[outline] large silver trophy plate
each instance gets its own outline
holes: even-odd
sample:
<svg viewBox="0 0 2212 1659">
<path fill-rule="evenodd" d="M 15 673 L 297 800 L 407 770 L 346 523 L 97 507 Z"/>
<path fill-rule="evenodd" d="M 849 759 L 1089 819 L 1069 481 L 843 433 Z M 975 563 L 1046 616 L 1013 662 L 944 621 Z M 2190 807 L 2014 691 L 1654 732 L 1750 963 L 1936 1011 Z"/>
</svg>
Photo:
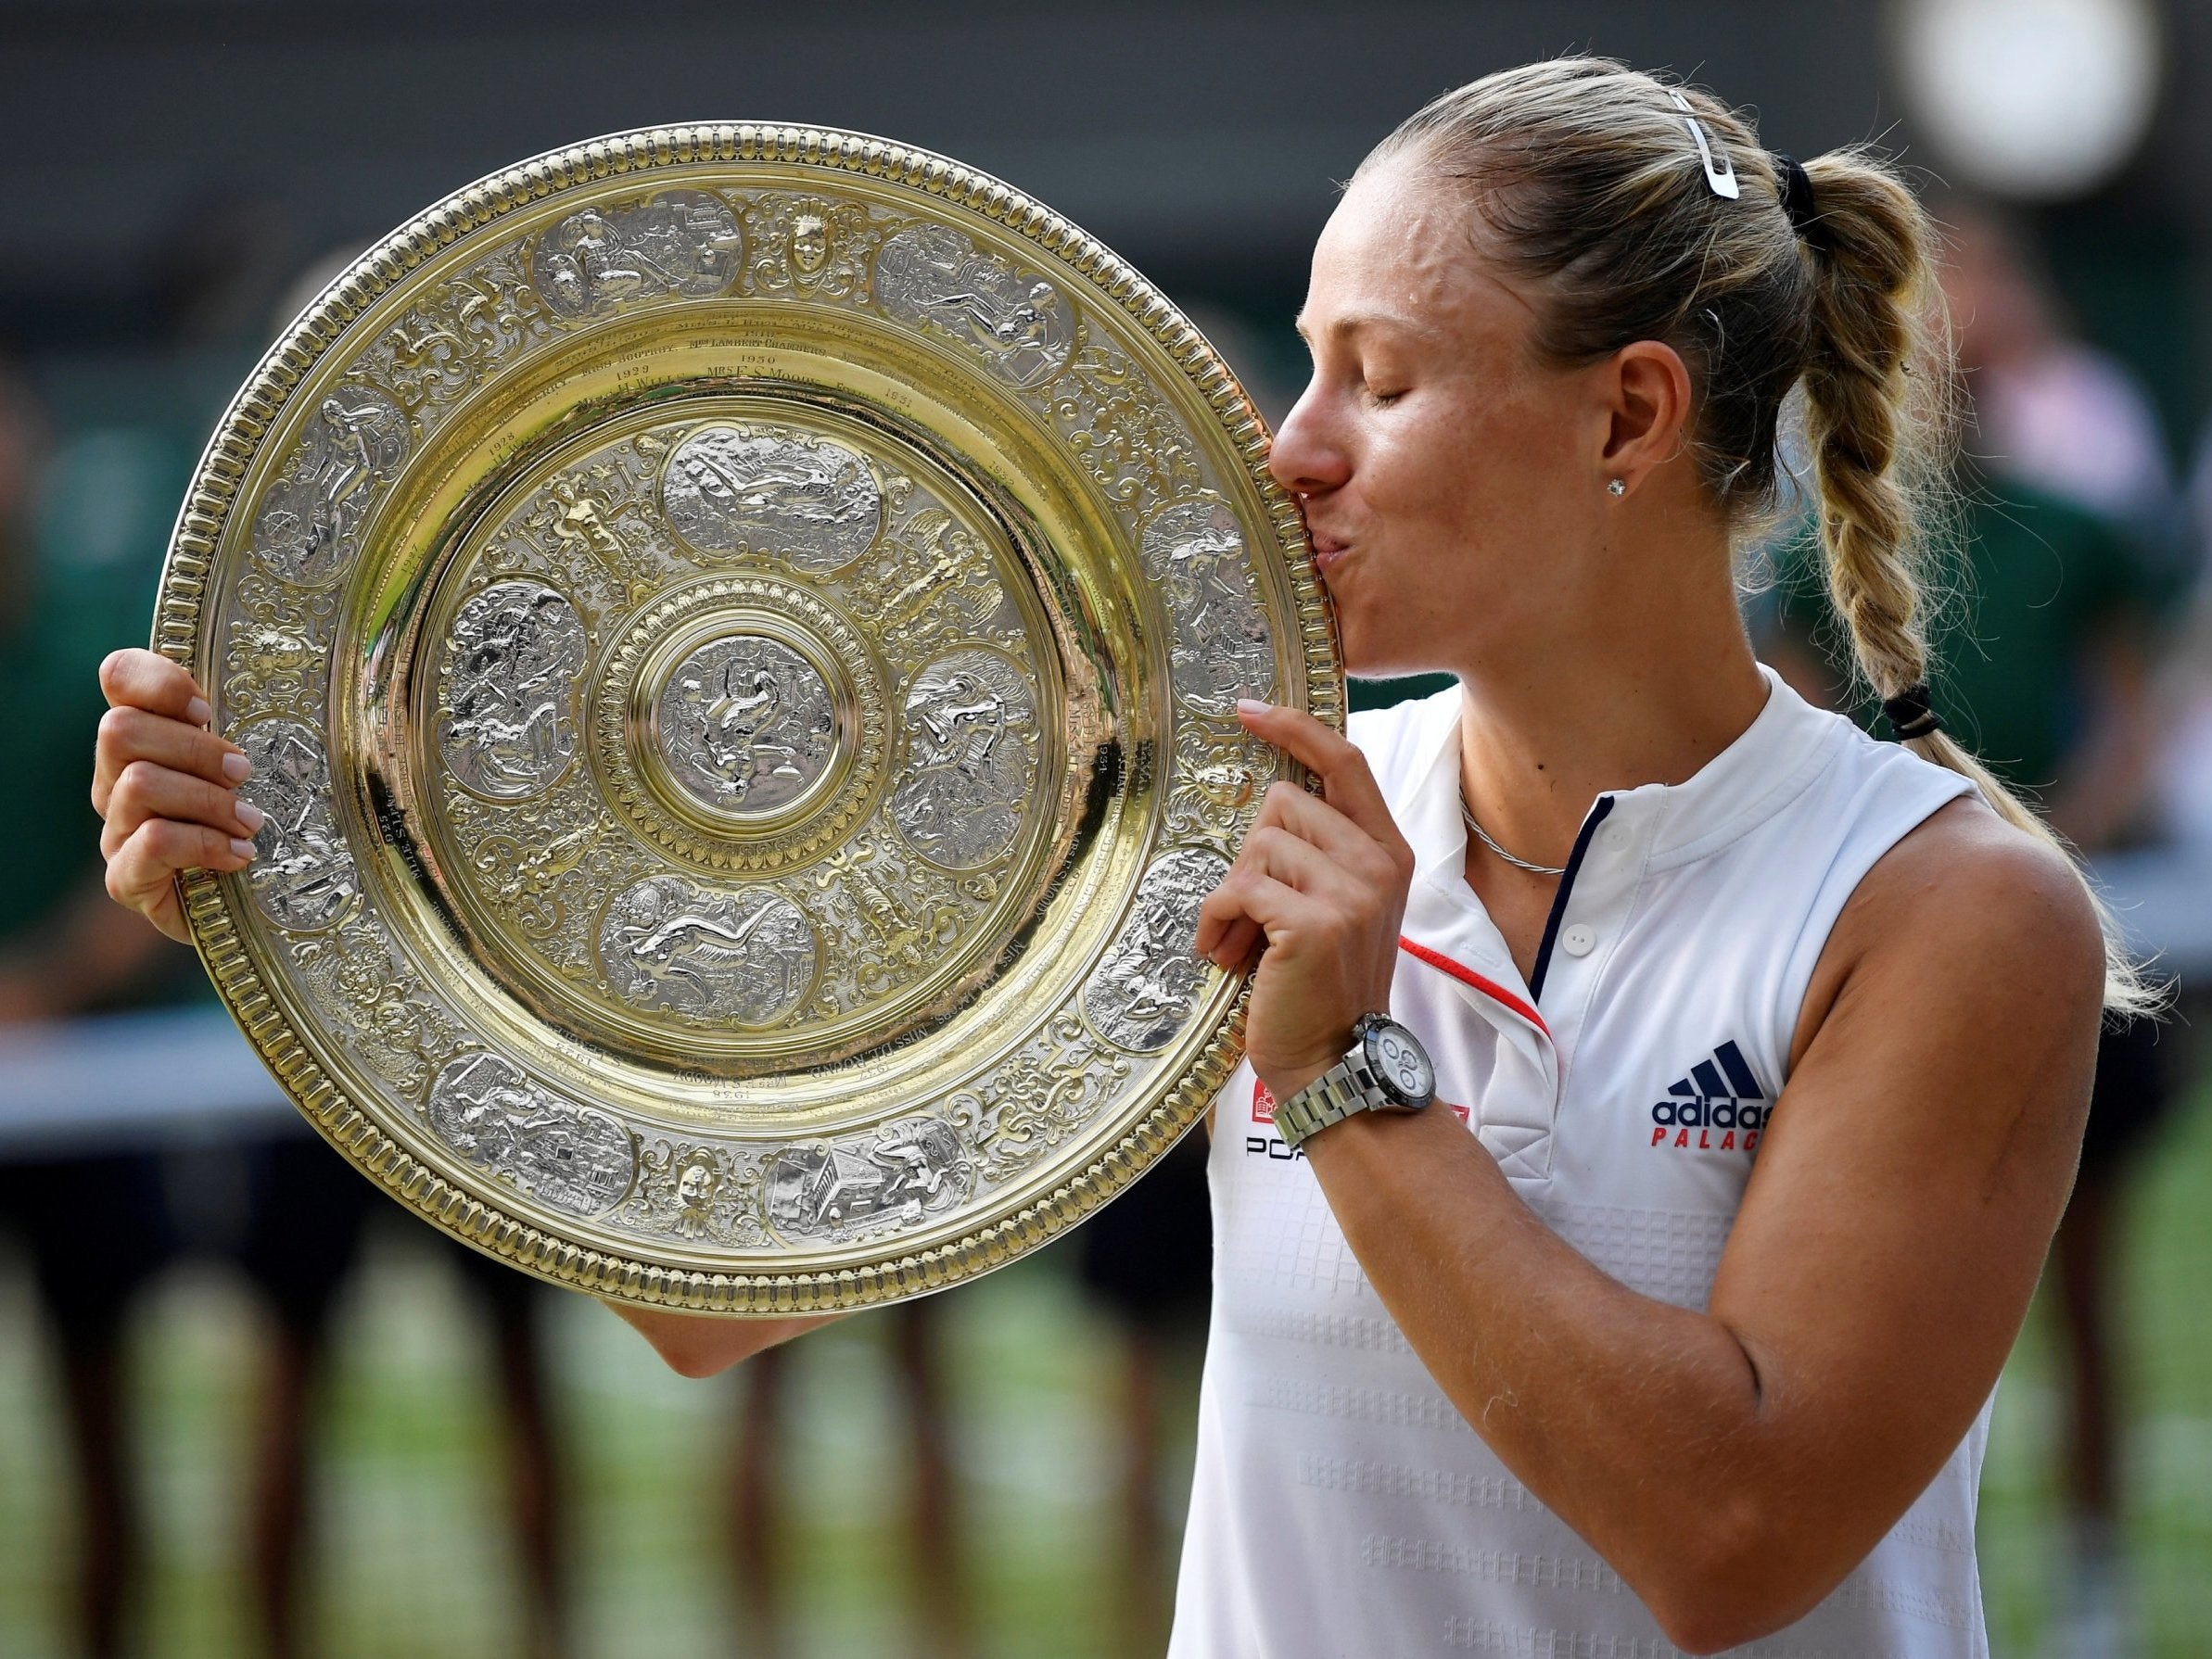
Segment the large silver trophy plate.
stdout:
<svg viewBox="0 0 2212 1659">
<path fill-rule="evenodd" d="M 164 571 L 154 643 L 195 672 L 256 772 L 242 792 L 269 814 L 248 871 L 186 878 L 185 904 L 208 968 L 243 1028 L 313 1124 L 403 1205 L 515 1266 L 611 1298 L 708 1311 L 763 1314 L 857 1306 L 941 1287 L 1014 1258 L 1103 1203 L 1196 1121 L 1237 1060 L 1241 984 L 1192 955 L 1195 913 L 1284 761 L 1240 732 L 1234 701 L 1265 696 L 1341 722 L 1342 682 L 1294 506 L 1267 479 L 1263 425 L 1223 363 L 1173 306 L 1098 243 L 1019 192 L 938 158 L 844 132 L 705 125 L 622 134 L 522 164 L 440 202 L 358 260 L 273 348 L 226 415 L 197 475 Z"/>
</svg>

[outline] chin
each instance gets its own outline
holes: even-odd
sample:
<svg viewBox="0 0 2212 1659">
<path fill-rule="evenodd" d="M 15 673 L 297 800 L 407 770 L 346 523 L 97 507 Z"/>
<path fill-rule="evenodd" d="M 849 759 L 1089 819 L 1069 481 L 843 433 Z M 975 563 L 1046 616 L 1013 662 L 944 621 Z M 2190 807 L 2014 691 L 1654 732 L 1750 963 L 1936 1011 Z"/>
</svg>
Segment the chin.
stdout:
<svg viewBox="0 0 2212 1659">
<path fill-rule="evenodd" d="M 1429 659 L 1433 654 L 1420 650 L 1404 637 L 1393 637 L 1391 629 L 1367 622 L 1340 609 L 1338 617 L 1340 649 L 1346 674 L 1366 678 L 1389 678 L 1443 670 Z"/>
</svg>

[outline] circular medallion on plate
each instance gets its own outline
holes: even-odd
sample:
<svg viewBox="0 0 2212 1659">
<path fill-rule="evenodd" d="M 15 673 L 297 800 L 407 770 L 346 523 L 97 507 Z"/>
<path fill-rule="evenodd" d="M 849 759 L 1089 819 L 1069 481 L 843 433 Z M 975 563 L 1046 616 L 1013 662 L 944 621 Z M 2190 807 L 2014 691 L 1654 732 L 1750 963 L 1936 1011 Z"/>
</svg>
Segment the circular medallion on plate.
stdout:
<svg viewBox="0 0 2212 1659">
<path fill-rule="evenodd" d="M 651 743 L 666 775 L 693 804 L 738 822 L 777 814 L 807 800 L 829 773 L 837 730 L 836 702 L 823 672 L 796 649 L 765 633 L 739 627 L 706 640 L 672 665 L 652 706 Z"/>
<path fill-rule="evenodd" d="M 1285 763 L 1234 721 L 1235 699 L 1265 694 L 1341 719 L 1329 621 L 1251 407 L 1199 335 L 1132 270 L 1037 203 L 943 158 L 829 130 L 718 125 L 640 133 L 580 146 L 490 178 L 416 218 L 360 260 L 272 352 L 210 447 L 170 552 L 154 639 L 208 688 L 217 724 L 256 760 L 245 794 L 271 815 L 247 872 L 185 879 L 185 906 L 218 988 L 307 1116 L 421 1216 L 544 1276 L 615 1298 L 744 1315 L 855 1306 L 935 1288 L 1020 1255 L 1115 1193 L 1200 1116 L 1236 1062 L 1239 984 L 1189 955 L 1197 909 Z"/>
</svg>

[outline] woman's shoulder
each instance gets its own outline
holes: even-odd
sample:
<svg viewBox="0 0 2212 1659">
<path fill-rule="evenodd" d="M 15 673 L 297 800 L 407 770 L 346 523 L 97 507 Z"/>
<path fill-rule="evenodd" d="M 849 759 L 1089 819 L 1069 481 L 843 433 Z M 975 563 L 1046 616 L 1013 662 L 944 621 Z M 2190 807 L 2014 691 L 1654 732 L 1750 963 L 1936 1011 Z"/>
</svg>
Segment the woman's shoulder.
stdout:
<svg viewBox="0 0 2212 1659">
<path fill-rule="evenodd" d="M 2004 820 L 1976 792 L 1951 800 L 1895 842 L 1858 881 L 1829 936 L 1822 965 L 1833 996 L 1844 981 L 1871 976 L 1920 1001 L 1926 1018 L 1942 999 L 1942 988 L 1969 974 L 1988 986 L 2015 985 L 2025 994 L 2034 987 L 2063 983 L 2093 1005 L 2101 998 L 2105 950 L 2097 907 L 2079 871 L 2057 846 Z"/>
</svg>

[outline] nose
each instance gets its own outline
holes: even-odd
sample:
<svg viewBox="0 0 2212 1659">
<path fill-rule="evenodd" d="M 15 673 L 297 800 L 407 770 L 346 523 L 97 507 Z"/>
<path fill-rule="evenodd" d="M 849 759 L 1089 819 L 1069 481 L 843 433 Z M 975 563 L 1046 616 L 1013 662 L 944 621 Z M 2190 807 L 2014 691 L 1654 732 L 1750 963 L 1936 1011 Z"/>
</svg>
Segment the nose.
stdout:
<svg viewBox="0 0 2212 1659">
<path fill-rule="evenodd" d="M 1343 446 L 1330 428 L 1325 394 L 1318 378 L 1311 381 L 1275 435 L 1267 464 L 1280 487 L 1303 497 L 1339 488 L 1349 476 L 1351 463 Z"/>
</svg>

